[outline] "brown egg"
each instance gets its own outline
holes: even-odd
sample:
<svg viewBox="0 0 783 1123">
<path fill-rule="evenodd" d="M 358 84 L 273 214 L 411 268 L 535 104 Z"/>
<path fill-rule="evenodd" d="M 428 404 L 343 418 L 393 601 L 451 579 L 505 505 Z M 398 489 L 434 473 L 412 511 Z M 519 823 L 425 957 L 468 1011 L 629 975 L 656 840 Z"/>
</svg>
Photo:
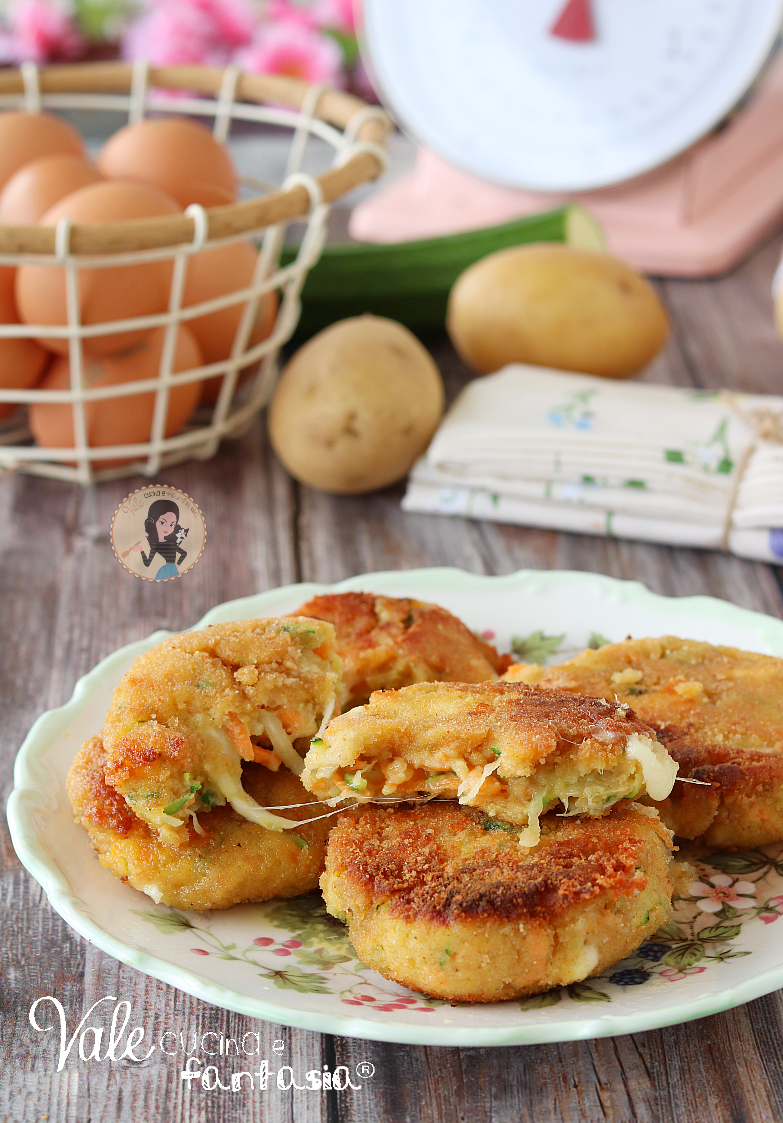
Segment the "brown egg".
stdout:
<svg viewBox="0 0 783 1123">
<path fill-rule="evenodd" d="M 40 157 L 57 153 L 68 153 L 83 157 L 86 151 L 82 138 L 72 126 L 60 118 L 46 113 L 33 113 L 8 111 L 0 113 L 0 190 L 19 168 Z"/>
<path fill-rule="evenodd" d="M 36 225 L 46 212 L 62 199 L 81 188 L 104 180 L 103 175 L 82 157 L 67 152 L 43 157 L 26 164 L 12 175 L 0 194 L 0 224 L 13 225 Z"/>
<path fill-rule="evenodd" d="M 189 259 L 183 301 L 184 307 L 201 303 L 251 285 L 259 254 L 249 243 L 243 242 L 196 254 Z M 187 322 L 199 343 L 206 364 L 225 360 L 230 356 L 234 340 L 244 309 L 244 301 Z M 277 296 L 271 292 L 260 301 L 247 346 L 252 346 L 268 337 L 273 327 L 277 308 Z M 217 399 L 223 380 L 222 375 L 204 381 L 201 401 L 213 404 Z"/>
<path fill-rule="evenodd" d="M 49 354 L 32 339 L 16 339 L 0 337 L 0 389 L 28 389 L 34 385 L 42 373 L 49 358 Z M 17 313 L 14 298 L 14 285 L 16 269 L 3 266 L 0 270 L 0 324 L 16 324 L 20 322 Z M 5 417 L 19 408 L 15 403 L 0 402 L 0 418 Z"/>
<path fill-rule="evenodd" d="M 183 208 L 195 203 L 210 207 L 233 203 L 237 192 L 237 178 L 233 163 L 226 149 L 214 139 L 205 126 L 187 119 L 170 117 L 150 119 L 122 128 L 109 139 L 99 154 L 97 165 L 107 177 L 141 181 L 154 185 L 174 198 Z"/>
<path fill-rule="evenodd" d="M 83 323 L 89 325 L 164 312 L 168 306 L 172 266 L 171 260 L 82 270 L 79 274 L 80 315 Z M 53 226 L 66 214 L 74 223 L 98 223 L 179 214 L 179 207 L 171 198 L 147 184 L 104 181 L 82 188 L 60 201 L 43 216 L 42 224 Z M 26 265 L 18 269 L 16 296 L 19 313 L 25 323 L 40 325 L 67 324 L 65 277 L 62 268 Z M 102 355 L 117 353 L 143 341 L 154 329 L 125 331 L 84 340 L 85 354 Z M 40 342 L 51 351 L 67 354 L 68 344 L 66 339 L 41 338 Z"/>
<path fill-rule="evenodd" d="M 156 393 L 149 391 L 132 396 L 88 402 L 85 407 L 87 439 L 91 447 L 147 442 L 150 437 Z M 158 373 L 166 329 L 161 328 L 139 346 L 118 355 L 87 360 L 85 375 L 88 387 L 93 388 L 154 378 Z M 30 426 L 38 443 L 46 447 L 74 447 L 73 412 L 70 404 L 38 402 L 30 407 Z M 197 405 L 201 383 L 195 382 L 171 388 L 165 427 L 165 436 L 172 436 L 182 429 Z M 175 372 L 201 366 L 201 354 L 194 337 L 185 327 L 180 327 L 173 366 Z M 58 357 L 41 383 L 41 389 L 61 389 L 70 387 L 70 364 L 66 357 Z M 129 463 L 129 459 L 109 459 L 97 462 L 100 468 Z"/>
</svg>

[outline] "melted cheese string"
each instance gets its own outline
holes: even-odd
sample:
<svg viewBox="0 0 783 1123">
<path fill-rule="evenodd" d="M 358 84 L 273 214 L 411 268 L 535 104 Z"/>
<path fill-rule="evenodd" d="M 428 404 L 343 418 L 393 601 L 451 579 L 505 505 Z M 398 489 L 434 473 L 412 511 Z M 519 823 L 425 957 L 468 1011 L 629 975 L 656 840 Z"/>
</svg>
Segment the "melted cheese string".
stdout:
<svg viewBox="0 0 783 1123">
<path fill-rule="evenodd" d="M 272 744 L 275 753 L 286 767 L 296 775 L 300 776 L 304 768 L 304 761 L 296 751 L 289 736 L 285 730 L 278 715 L 270 711 L 262 710 L 258 713 L 258 718 L 263 725 L 266 733 Z"/>
<path fill-rule="evenodd" d="M 459 802 L 469 804 L 478 794 L 486 778 L 499 767 L 501 760 L 499 755 L 496 759 L 483 767 L 480 777 L 470 787 L 470 774 L 461 782 L 457 790 Z"/>
<path fill-rule="evenodd" d="M 665 748 L 658 742 L 638 734 L 631 734 L 627 739 L 625 749 L 627 756 L 641 764 L 646 790 L 651 799 L 657 801 L 666 799 L 670 794 L 677 775 L 678 765 L 669 755 Z"/>
<path fill-rule="evenodd" d="M 299 826 L 298 822 L 271 814 L 258 805 L 243 789 L 240 782 L 241 770 L 239 753 L 230 737 L 209 718 L 204 715 L 196 715 L 191 720 L 199 735 L 210 747 L 210 758 L 204 765 L 204 770 L 211 783 L 239 815 L 270 830 L 279 831 Z M 178 819 L 178 825 L 182 826 L 182 821 Z"/>
<path fill-rule="evenodd" d="M 336 695 L 333 694 L 331 699 L 326 708 L 315 739 L 321 738 L 322 735 L 327 725 L 334 713 L 336 702 Z"/>
</svg>

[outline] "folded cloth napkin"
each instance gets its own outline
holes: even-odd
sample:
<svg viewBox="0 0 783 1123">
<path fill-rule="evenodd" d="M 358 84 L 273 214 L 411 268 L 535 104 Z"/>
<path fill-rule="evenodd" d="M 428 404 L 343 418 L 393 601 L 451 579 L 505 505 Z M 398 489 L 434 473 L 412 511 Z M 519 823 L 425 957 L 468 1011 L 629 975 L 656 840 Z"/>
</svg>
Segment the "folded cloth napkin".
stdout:
<svg viewBox="0 0 783 1123">
<path fill-rule="evenodd" d="M 774 562 L 783 559 L 783 397 L 693 390 L 606 379 L 516 364 L 468 384 L 447 414 L 424 457 L 413 468 L 402 506 L 405 511 L 425 511 L 662 543 L 724 549 L 744 557 Z"/>
</svg>

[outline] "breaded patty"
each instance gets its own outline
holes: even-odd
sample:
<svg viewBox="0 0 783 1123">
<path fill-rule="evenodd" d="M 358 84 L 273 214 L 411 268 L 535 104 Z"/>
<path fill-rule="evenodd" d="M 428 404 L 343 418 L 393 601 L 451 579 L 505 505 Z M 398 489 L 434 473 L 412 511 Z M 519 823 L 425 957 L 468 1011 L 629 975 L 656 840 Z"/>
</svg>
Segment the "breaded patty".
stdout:
<svg viewBox="0 0 783 1123">
<path fill-rule="evenodd" d="M 122 796 L 105 781 L 106 755 L 100 738 L 94 738 L 83 745 L 68 774 L 67 791 L 76 819 L 86 830 L 101 863 L 116 876 L 160 903 L 184 909 L 222 909 L 243 902 L 295 896 L 316 889 L 324 861 L 326 837 L 334 821 L 330 818 L 295 827 L 292 831 L 271 831 L 244 818 L 228 806 L 218 807 L 202 818 L 204 834 L 199 835 L 191 825 L 187 841 L 176 848 L 166 845 L 148 825 L 131 811 Z M 242 776 L 247 793 L 261 804 L 286 807 L 285 815 L 298 821 L 320 815 L 323 810 L 303 788 L 299 779 L 283 767 L 276 774 L 257 764 L 248 764 Z"/>
<path fill-rule="evenodd" d="M 103 730 L 107 782 L 128 801 L 129 807 L 170 845 L 186 844 L 190 836 L 186 820 L 229 802 L 236 812 L 267 827 L 282 829 L 288 821 L 263 811 L 242 787 L 242 762 L 254 760 L 276 771 L 282 762 L 298 775 L 303 765 L 294 743 L 298 741 L 304 753 L 309 741 L 335 710 L 341 663 L 334 649 L 334 628 L 321 620 L 291 618 L 233 622 L 175 635 L 138 658 L 115 690 Z"/>
<path fill-rule="evenodd" d="M 668 875 L 670 836 L 651 810 L 625 803 L 603 819 L 543 817 L 540 842 L 531 850 L 516 845 L 514 828 L 456 804 L 437 801 L 417 809 L 390 811 L 374 808 L 341 815 L 330 836 L 321 886 L 328 911 L 348 925 L 350 939 L 363 963 L 396 982 L 429 995 L 460 1002 L 488 1002 L 509 999 L 582 980 L 627 956 L 670 918 L 672 886 Z"/>
<path fill-rule="evenodd" d="M 374 690 L 401 687 L 423 681 L 449 681 L 471 683 L 496 680 L 511 663 L 511 656 L 500 656 L 493 646 L 481 640 L 456 617 L 437 605 L 406 598 L 392 598 L 373 594 L 348 592 L 340 594 L 316 596 L 298 609 L 296 615 L 318 618 L 332 623 L 336 633 L 336 649 L 344 664 L 341 710 L 365 703 Z"/>
<path fill-rule="evenodd" d="M 523 666 L 512 668 L 508 677 L 550 688 L 626 702 L 653 728 L 679 767 L 679 776 L 708 782 L 712 787 L 677 784 L 668 799 L 656 804 L 665 823 L 684 838 L 702 837 L 709 846 L 749 848 L 783 840 L 783 659 L 669 636 L 662 638 L 631 640 L 585 651 L 571 661 L 547 668 Z"/>
<path fill-rule="evenodd" d="M 617 800 L 635 798 L 646 790 L 659 799 L 670 793 L 677 769 L 648 726 L 638 720 L 627 706 L 551 690 L 541 690 L 519 683 L 485 683 L 481 684 L 423 683 L 373 694 L 367 706 L 356 708 L 332 720 L 319 738 L 314 739 L 305 760 L 302 783 L 321 799 L 352 796 L 360 801 L 385 796 L 435 795 L 482 808 L 493 816 L 530 827 L 519 836 L 524 845 L 533 845 L 538 839 L 538 815 L 561 805 L 566 813 L 602 814 Z"/>
</svg>

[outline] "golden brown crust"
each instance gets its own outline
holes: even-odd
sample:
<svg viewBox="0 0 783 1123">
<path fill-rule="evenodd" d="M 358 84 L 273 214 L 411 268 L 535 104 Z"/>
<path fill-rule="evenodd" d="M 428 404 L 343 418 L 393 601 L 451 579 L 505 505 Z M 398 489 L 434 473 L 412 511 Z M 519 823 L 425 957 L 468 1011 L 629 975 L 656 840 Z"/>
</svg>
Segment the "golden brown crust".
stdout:
<svg viewBox="0 0 783 1123">
<path fill-rule="evenodd" d="M 218 807 L 199 817 L 202 836 L 191 825 L 186 843 L 176 848 L 167 845 L 140 819 L 131 812 L 124 800 L 106 780 L 106 755 L 100 738 L 93 738 L 81 748 L 68 774 L 67 791 L 76 820 L 85 828 L 102 865 L 131 886 L 149 894 L 156 901 L 179 908 L 201 910 L 226 908 L 238 903 L 299 895 L 316 889 L 324 861 L 326 838 L 333 822 L 329 817 L 285 832 L 272 832 L 241 817 L 228 806 Z M 247 792 L 263 805 L 285 806 L 285 817 L 300 820 L 323 814 L 323 807 L 312 800 L 297 778 L 283 768 L 277 774 L 253 763 L 246 765 L 243 778 Z"/>
<path fill-rule="evenodd" d="M 125 798 L 133 811 L 171 844 L 188 838 L 182 821 L 192 809 L 205 814 L 217 804 L 236 801 L 236 793 L 241 791 L 241 760 L 267 761 L 275 768 L 284 756 L 273 757 L 268 721 L 274 722 L 273 732 L 294 757 L 292 742 L 299 741 L 304 748 L 336 701 L 341 663 L 334 650 L 334 630 L 327 622 L 293 617 L 239 621 L 174 635 L 138 657 L 114 691 L 102 734 L 107 758 L 106 779 Z"/>
<path fill-rule="evenodd" d="M 343 661 L 344 709 L 366 702 L 374 690 L 400 687 L 422 681 L 455 681 L 471 683 L 493 680 L 510 666 L 511 656 L 499 654 L 492 645 L 481 640 L 457 618 L 439 606 L 407 598 L 393 598 L 367 593 L 348 592 L 314 597 L 299 608 L 296 614 L 330 622 L 336 630 L 336 649 Z"/>
<path fill-rule="evenodd" d="M 105 773 L 106 756 L 101 737 L 93 737 L 84 744 L 69 771 L 67 782 L 67 790 L 72 807 L 81 819 L 84 826 L 94 827 L 100 830 L 113 830 L 119 835 L 127 835 L 137 820 L 130 810 L 124 798 L 107 783 Z"/>
<path fill-rule="evenodd" d="M 368 705 L 337 717 L 329 724 L 322 740 L 338 752 L 344 741 L 382 749 L 411 760 L 416 750 L 435 753 L 442 748 L 457 758 L 492 744 L 502 746 L 503 760 L 499 774 L 528 775 L 548 756 L 567 755 L 585 749 L 604 767 L 624 749 L 624 741 L 629 735 L 651 736 L 650 728 L 629 708 L 598 698 L 575 695 L 565 691 L 536 689 L 521 683 L 421 683 L 395 691 L 374 692 Z M 353 757 L 344 762 L 352 765 Z"/>
<path fill-rule="evenodd" d="M 408 920 L 427 919 L 447 926 L 457 920 L 489 916 L 518 921 L 551 917 L 578 903 L 606 893 L 612 900 L 621 895 L 630 896 L 647 886 L 648 877 L 638 869 L 639 834 L 634 835 L 628 826 L 642 822 L 645 836 L 650 832 L 650 821 L 635 811 L 620 808 L 612 817 L 592 820 L 588 831 L 582 818 L 559 820 L 550 815 L 542 819 L 542 840 L 532 851 L 518 845 L 498 851 L 497 836 L 500 831 L 516 842 L 517 834 L 499 821 L 490 819 L 478 811 L 447 802 L 421 809 L 394 811 L 368 807 L 359 814 L 341 815 L 329 840 L 330 855 L 345 879 L 367 890 L 377 899 L 389 899 L 391 912 Z"/>
<path fill-rule="evenodd" d="M 470 809 L 439 801 L 417 809 L 389 811 L 373 808 L 342 815 L 330 836 L 321 884 L 328 910 L 348 924 L 350 937 L 362 961 L 387 977 L 418 990 L 453 1000 L 476 1002 L 496 1001 L 577 981 L 626 956 L 669 917 L 672 887 L 667 872 L 671 837 L 656 818 L 633 806 L 623 804 L 603 819 L 544 817 L 540 844 L 531 850 L 520 846 L 514 828 Z"/>
<path fill-rule="evenodd" d="M 628 702 L 653 729 L 679 766 L 679 776 L 708 782 L 711 788 L 677 784 L 668 799 L 656 804 L 664 821 L 679 835 L 688 838 L 703 837 L 707 845 L 725 847 L 754 847 L 783 839 L 783 659 L 674 637 L 631 640 L 584 652 L 570 661 L 533 673 L 540 688 L 550 688 Z M 527 668 L 510 668 L 508 678 L 529 677 Z"/>
<path fill-rule="evenodd" d="M 542 690 L 519 683 L 504 682 L 469 684 L 436 682 L 415 684 L 395 691 L 374 692 L 367 706 L 355 708 L 332 720 L 306 756 L 302 783 L 321 798 L 330 798 L 340 791 L 350 795 L 351 777 L 367 778 L 366 796 L 433 793 L 481 807 L 495 815 L 524 824 L 539 799 L 537 815 L 546 801 L 560 800 L 572 811 L 604 811 L 609 803 L 639 795 L 643 784 L 642 766 L 625 751 L 632 736 L 652 744 L 656 735 L 626 706 L 555 690 Z"/>
</svg>

